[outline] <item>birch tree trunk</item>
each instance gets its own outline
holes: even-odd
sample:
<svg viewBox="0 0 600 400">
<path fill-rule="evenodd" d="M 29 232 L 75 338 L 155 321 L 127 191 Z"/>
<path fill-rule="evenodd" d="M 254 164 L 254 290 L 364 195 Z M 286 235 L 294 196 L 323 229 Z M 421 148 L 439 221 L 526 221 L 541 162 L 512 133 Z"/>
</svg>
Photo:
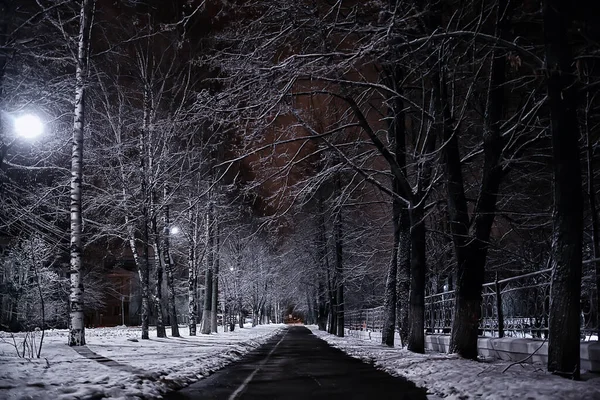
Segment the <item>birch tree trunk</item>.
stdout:
<svg viewBox="0 0 600 400">
<path fill-rule="evenodd" d="M 150 194 L 150 199 L 151 203 L 150 208 L 151 229 L 155 263 L 154 267 L 155 277 L 155 292 L 153 297 L 156 313 L 156 319 L 157 337 L 163 338 L 166 337 L 166 331 L 164 323 L 162 300 L 163 274 L 163 265 L 164 265 L 159 241 L 160 241 L 158 230 L 156 206 L 156 195 L 153 189 Z M 151 165 L 150 160 L 149 163 Z"/>
<path fill-rule="evenodd" d="M 579 130 L 576 110 L 577 104 L 577 89 L 574 78 L 573 61 L 567 35 L 571 3 L 564 0 L 543 0 L 544 37 L 545 41 L 547 83 L 551 120 L 554 190 L 552 257 L 553 268 L 551 282 L 548 349 L 548 371 L 576 379 L 580 377 L 580 301 L 582 266 L 583 205 L 579 156 Z"/>
<path fill-rule="evenodd" d="M 125 222 L 130 249 L 132 253 L 137 270 L 142 289 L 142 313 L 141 317 L 142 327 L 142 339 L 149 339 L 147 316 L 148 316 L 148 310 L 146 302 L 146 314 L 144 314 L 144 307 L 143 298 L 144 294 L 143 287 L 143 282 L 146 281 L 146 288 L 148 287 L 149 273 L 148 267 L 145 263 L 146 259 L 140 256 L 137 248 L 136 237 L 136 229 L 129 215 L 126 212 L 125 217 Z M 121 181 L 123 184 L 122 188 L 123 202 L 127 202 L 128 197 L 125 182 L 127 182 L 123 166 L 121 163 Z M 144 316 L 146 316 L 146 321 L 144 324 Z"/>
<path fill-rule="evenodd" d="M 149 248 L 148 242 L 149 236 L 149 230 L 147 222 L 148 212 L 147 208 L 143 205 L 142 247 L 142 262 L 139 266 L 143 267 L 139 271 L 142 294 L 142 308 L 141 312 L 142 332 L 142 339 L 149 339 L 149 328 L 150 306 L 150 288 L 149 283 L 150 271 Z"/>
<path fill-rule="evenodd" d="M 149 211 L 152 202 L 149 187 L 149 174 L 150 168 L 149 149 L 150 97 L 147 85 L 144 91 L 144 96 L 142 129 L 139 143 L 140 163 L 140 183 L 142 214 L 141 225 L 142 253 L 140 267 L 139 271 L 142 296 L 142 308 L 141 312 L 142 332 L 142 339 L 149 339 L 150 295 L 150 256 L 149 252 L 150 244 L 150 228 L 149 226 L 151 217 Z M 160 262 L 160 260 L 155 253 L 155 261 Z"/>
<path fill-rule="evenodd" d="M 170 194 L 168 185 L 165 185 L 164 192 L 164 199 L 165 203 L 164 208 L 163 246 L 164 264 L 166 269 L 167 277 L 168 306 L 169 320 L 172 330 L 171 337 L 180 337 L 178 326 L 175 293 L 173 267 L 173 261 L 170 252 L 170 209 L 168 201 Z"/>
<path fill-rule="evenodd" d="M 86 344 L 85 338 L 84 315 L 83 283 L 81 278 L 82 256 L 82 193 L 84 118 L 85 82 L 88 72 L 88 56 L 95 0 L 83 0 L 81 7 L 76 74 L 76 84 L 71 171 L 70 219 L 71 217 L 70 252 L 70 327 L 68 346 L 81 346 Z"/>
</svg>

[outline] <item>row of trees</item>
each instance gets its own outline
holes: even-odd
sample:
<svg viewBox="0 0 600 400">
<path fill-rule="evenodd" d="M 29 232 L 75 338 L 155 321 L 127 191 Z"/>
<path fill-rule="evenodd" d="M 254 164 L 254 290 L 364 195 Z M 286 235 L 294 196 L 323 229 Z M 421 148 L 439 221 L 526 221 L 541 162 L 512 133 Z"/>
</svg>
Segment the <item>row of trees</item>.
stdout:
<svg viewBox="0 0 600 400">
<path fill-rule="evenodd" d="M 344 309 L 385 304 L 384 344 L 393 345 L 395 329 L 411 351 L 424 352 L 424 299 L 427 290 L 438 291 L 445 283 L 457 291 L 450 350 L 475 360 L 482 285 L 491 272 L 506 276 L 553 265 L 549 369 L 578 377 L 579 300 L 583 275 L 586 288 L 597 290 L 594 262 L 582 269 L 582 254 L 596 260 L 598 244 L 595 198 L 597 39 L 592 13 L 581 6 L 567 8 L 563 0 L 512 2 L 505 0 L 461 1 L 357 1 L 143 2 L 96 3 L 86 0 L 76 7 L 69 2 L 28 2 L 8 8 L 2 20 L 1 97 L 4 138 L 8 133 L 7 116 L 33 106 L 42 114 L 67 117 L 46 118 L 56 140 L 49 155 L 38 149 L 7 153 L 2 194 L 4 231 L 11 236 L 38 234 L 58 251 L 71 251 L 71 344 L 84 344 L 81 263 L 94 248 L 125 249 L 135 261 L 141 289 L 143 338 L 147 338 L 150 314 L 156 315 L 160 334 L 165 312 L 176 335 L 175 297 L 182 274 L 188 280 L 190 333 L 198 322 L 203 333 L 215 331 L 220 292 L 231 314 L 250 307 L 255 315 L 277 307 L 277 314 L 298 311 L 321 328 L 343 336 Z M 66 244 L 66 189 L 71 170 L 71 244 Z M 578 159 L 588 160 L 585 207 Z M 68 130 L 74 131 L 71 168 L 63 144 Z M 186 240 L 174 240 L 169 230 L 177 224 Z M 54 33 L 50 41 L 36 39 L 41 31 Z M 167 300 L 161 299 L 163 281 L 167 288 Z M 69 119 L 75 106 L 75 130 Z M 197 321 L 201 302 L 203 321 Z M 205 288 L 200 300 L 198 286 Z"/>
<path fill-rule="evenodd" d="M 35 2 L 7 5 L 1 21 L 5 39 L 3 73 L 3 140 L 10 141 L 12 116 L 25 111 L 43 115 L 46 122 L 45 146 L 53 156 L 47 158 L 37 146 L 23 153 L 26 144 L 16 143 L 5 155 L 3 234 L 14 237 L 9 246 L 16 249 L 33 236 L 52 246 L 52 254 L 26 266 L 22 263 L 13 268 L 25 275 L 37 268 L 47 268 L 64 277 L 64 263 L 52 262 L 70 251 L 70 345 L 85 344 L 84 315 L 94 304 L 84 301 L 86 294 L 102 292 L 99 287 L 83 287 L 90 270 L 102 270 L 103 257 L 98 255 L 105 247 L 113 259 L 121 253 L 134 259 L 140 280 L 142 337 L 147 339 L 150 314 L 156 317 L 159 336 L 165 335 L 163 315 L 168 313 L 173 335 L 178 335 L 175 301 L 177 271 L 174 262 L 188 259 L 191 332 L 195 332 L 196 315 L 203 315 L 202 333 L 216 331 L 219 286 L 220 245 L 229 245 L 246 223 L 237 223 L 222 227 L 249 205 L 249 200 L 240 198 L 239 189 L 222 184 L 225 170 L 214 166 L 225 158 L 223 147 L 231 142 L 207 120 L 196 116 L 194 100 L 206 72 L 194 70 L 192 62 L 202 44 L 190 42 L 190 34 L 200 31 L 197 17 L 202 4 L 119 3 L 111 6 L 87 0 L 78 5 L 70 2 Z M 32 279 L 13 278 L 11 266 L 2 270 L 8 320 L 25 315 L 17 310 L 25 304 L 18 295 Z M 266 314 L 266 293 L 244 299 L 245 291 L 229 288 L 237 299 L 239 314 L 251 304 L 257 318 Z M 172 248 L 170 231 L 176 225 L 186 238 Z M 71 216 L 71 244 L 66 243 L 66 216 Z M 14 251 L 5 253 L 7 265 L 16 266 Z M 68 154 L 64 144 L 72 142 L 71 167 L 67 167 Z M 206 298 L 201 302 L 197 298 L 199 277 Z M 255 284 L 274 278 L 266 275 L 252 280 Z M 69 125 L 74 126 L 72 140 L 67 140 Z M 70 206 L 67 202 L 66 189 L 70 180 Z M 162 299 L 162 285 L 167 287 L 167 300 Z M 205 312 L 198 313 L 197 303 L 204 304 Z M 26 325 L 39 325 L 37 318 Z M 201 266 L 207 266 L 206 273 L 200 273 Z M 73 101 L 66 92 L 76 93 Z M 15 282 L 22 286 L 12 291 Z M 64 295 L 57 293 L 64 305 Z M 180 254 L 185 241 L 186 251 Z"/>
<path fill-rule="evenodd" d="M 583 239 L 583 190 L 579 162 L 584 143 L 588 143 L 588 197 L 592 206 L 589 220 L 596 224 L 594 180 L 596 137 L 595 113 L 597 32 L 589 9 L 557 0 L 517 3 L 500 0 L 461 2 L 434 0 L 426 2 L 396 1 L 351 2 L 245 2 L 232 9 L 238 19 L 217 36 L 217 46 L 203 60 L 217 69 L 223 86 L 200 104 L 207 113 L 218 113 L 227 123 L 245 127 L 245 153 L 263 153 L 270 143 L 280 147 L 271 155 L 283 159 L 269 185 L 280 192 L 274 203 L 285 210 L 291 195 L 300 209 L 318 208 L 324 191 L 331 202 L 330 258 L 318 266 L 315 281 L 318 316 L 327 315 L 324 305 L 329 303 L 330 329 L 343 335 L 344 284 L 347 280 L 342 216 L 350 214 L 351 193 L 358 191 L 372 203 L 378 198 L 369 184 L 390 200 L 388 233 L 383 238 L 391 256 L 385 288 L 386 324 L 382 341 L 391 346 L 396 323 L 410 350 L 424 352 L 424 304 L 427 270 L 435 263 L 436 243 L 446 250 L 437 273 L 457 286 L 450 348 L 466 358 L 476 359 L 482 285 L 488 271 L 509 272 L 499 267 L 508 257 L 489 257 L 490 249 L 511 250 L 529 270 L 550 263 L 554 267 L 550 313 L 549 370 L 577 378 Z M 517 244 L 522 234 L 540 236 L 541 242 Z M 313 248 L 317 266 L 323 250 L 317 239 Z M 587 243 L 596 249 L 597 236 L 594 229 Z"/>
</svg>

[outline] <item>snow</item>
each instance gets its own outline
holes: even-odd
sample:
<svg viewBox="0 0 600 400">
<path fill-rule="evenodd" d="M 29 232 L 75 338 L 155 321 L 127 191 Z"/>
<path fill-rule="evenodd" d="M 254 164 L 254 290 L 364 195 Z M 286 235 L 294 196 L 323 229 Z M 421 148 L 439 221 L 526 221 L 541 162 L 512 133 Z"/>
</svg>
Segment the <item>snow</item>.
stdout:
<svg viewBox="0 0 600 400">
<path fill-rule="evenodd" d="M 0 331 L 0 399 L 22 400 L 51 399 L 64 400 L 108 398 L 115 399 L 157 399 L 168 390 L 183 387 L 219 369 L 260 345 L 284 327 L 280 323 L 240 329 L 230 332 L 190 337 L 188 327 L 180 327 L 181 338 L 170 337 L 170 328 L 167 328 L 167 338 L 157 338 L 155 329 L 150 331 L 150 340 L 141 340 L 141 328 L 125 327 L 86 329 L 87 348 L 96 354 L 110 359 L 105 364 L 85 357 L 67 345 L 68 330 L 57 330 L 47 331 L 40 360 L 36 358 L 25 359 L 17 357 L 11 334 Z M 16 342 L 22 341 L 24 334 L 15 334 Z"/>
<path fill-rule="evenodd" d="M 101 363 L 85 357 L 66 345 L 68 332 L 64 330 L 47 331 L 41 360 L 17 358 L 10 333 L 0 332 L 0 399 L 22 400 L 53 399 L 63 400 L 108 398 L 115 399 L 157 399 L 168 390 L 185 386 L 223 367 L 264 342 L 282 329 L 283 325 L 272 324 L 242 329 L 236 328 L 235 332 L 189 337 L 187 327 L 180 327 L 181 338 L 157 338 L 155 329 L 150 331 L 151 340 L 141 341 L 140 329 L 123 327 L 86 329 L 86 337 L 90 351 L 114 361 Z M 364 360 L 393 375 L 402 376 L 429 390 L 431 399 L 594 399 L 600 399 L 600 377 L 594 376 L 584 381 L 576 382 L 548 374 L 542 365 L 515 365 L 503 372 L 510 363 L 503 361 L 490 361 L 478 362 L 463 360 L 454 355 L 439 353 L 416 354 L 403 349 L 386 347 L 379 344 L 380 337 L 374 333 L 369 341 L 368 336 L 339 338 L 318 330 L 316 326 L 309 326 L 314 334 L 354 357 Z M 17 343 L 23 334 L 16 334 Z"/>
<path fill-rule="evenodd" d="M 427 389 L 430 399 L 556 399 L 571 399 L 575 400 L 600 399 L 600 375 L 584 374 L 586 380 L 577 382 L 549 374 L 541 364 L 517 364 L 503 372 L 510 363 L 505 361 L 482 361 L 478 362 L 461 359 L 455 355 L 433 352 L 418 354 L 399 348 L 389 348 L 380 344 L 380 337 L 376 340 L 374 334 L 369 341 L 368 336 L 339 338 L 319 330 L 316 326 L 309 326 L 313 333 L 335 347 L 354 357 L 369 363 L 395 376 L 402 376 Z"/>
</svg>

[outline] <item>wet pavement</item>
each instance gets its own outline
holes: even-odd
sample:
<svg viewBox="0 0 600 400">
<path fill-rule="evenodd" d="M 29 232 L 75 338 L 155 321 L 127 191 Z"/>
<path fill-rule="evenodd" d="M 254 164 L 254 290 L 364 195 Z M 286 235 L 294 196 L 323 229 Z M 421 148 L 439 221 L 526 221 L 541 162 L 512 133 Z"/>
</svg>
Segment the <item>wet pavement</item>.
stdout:
<svg viewBox="0 0 600 400">
<path fill-rule="evenodd" d="M 302 326 L 291 326 L 240 360 L 184 389 L 165 395 L 166 400 L 239 399 L 369 399 L 426 400 L 425 390 L 402 378 L 393 377 L 334 348 L 311 333 L 309 329 Z"/>
</svg>

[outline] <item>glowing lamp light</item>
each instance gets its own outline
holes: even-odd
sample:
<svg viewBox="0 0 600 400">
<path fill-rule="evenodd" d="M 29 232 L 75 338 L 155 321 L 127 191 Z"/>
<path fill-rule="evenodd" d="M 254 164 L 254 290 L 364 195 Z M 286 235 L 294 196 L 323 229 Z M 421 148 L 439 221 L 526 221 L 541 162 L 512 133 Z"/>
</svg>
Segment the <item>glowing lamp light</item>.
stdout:
<svg viewBox="0 0 600 400">
<path fill-rule="evenodd" d="M 19 136 L 28 139 L 32 139 L 37 137 L 43 133 L 44 127 L 42 122 L 39 117 L 31 114 L 27 114 L 17 117 L 14 121 L 14 125 L 15 133 Z"/>
<path fill-rule="evenodd" d="M 176 235 L 180 233 L 180 228 L 176 226 L 174 226 L 170 228 L 170 232 L 172 235 Z"/>
</svg>

